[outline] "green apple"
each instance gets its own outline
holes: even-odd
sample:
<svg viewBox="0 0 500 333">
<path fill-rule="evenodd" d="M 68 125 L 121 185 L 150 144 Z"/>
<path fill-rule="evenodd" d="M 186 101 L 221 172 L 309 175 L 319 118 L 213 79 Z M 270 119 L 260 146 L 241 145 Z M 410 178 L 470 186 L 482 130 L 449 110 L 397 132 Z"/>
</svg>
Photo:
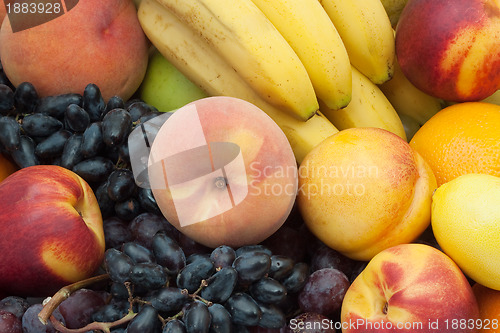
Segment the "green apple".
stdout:
<svg viewBox="0 0 500 333">
<path fill-rule="evenodd" d="M 186 104 L 191 102 L 208 96 L 207 94 L 187 78 L 160 53 L 156 49 L 151 56 L 144 79 L 140 88 L 140 98 L 149 104 L 154 106 L 160 111 L 167 112 L 177 109 Z"/>
</svg>

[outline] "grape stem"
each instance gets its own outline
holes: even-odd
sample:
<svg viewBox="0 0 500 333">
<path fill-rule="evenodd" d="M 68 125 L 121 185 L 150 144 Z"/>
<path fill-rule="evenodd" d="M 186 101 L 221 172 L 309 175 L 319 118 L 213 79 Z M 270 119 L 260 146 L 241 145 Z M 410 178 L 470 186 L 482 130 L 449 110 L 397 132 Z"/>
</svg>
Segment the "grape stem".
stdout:
<svg viewBox="0 0 500 333">
<path fill-rule="evenodd" d="M 110 333 L 110 328 L 126 323 L 132 320 L 137 314 L 133 312 L 129 311 L 125 316 L 113 322 L 93 322 L 81 328 L 75 329 L 70 329 L 66 327 L 58 320 L 54 316 L 50 316 L 50 320 L 54 327 L 58 332 L 65 333 L 84 333 L 90 331 L 99 330 L 106 333 Z"/>
<path fill-rule="evenodd" d="M 85 287 L 93 284 L 99 282 L 109 279 L 109 274 L 103 274 L 82 280 L 66 286 L 62 288 L 52 297 L 45 303 L 43 308 L 38 315 L 39 320 L 45 325 L 46 325 L 54 310 L 65 300 L 74 292 Z"/>
</svg>

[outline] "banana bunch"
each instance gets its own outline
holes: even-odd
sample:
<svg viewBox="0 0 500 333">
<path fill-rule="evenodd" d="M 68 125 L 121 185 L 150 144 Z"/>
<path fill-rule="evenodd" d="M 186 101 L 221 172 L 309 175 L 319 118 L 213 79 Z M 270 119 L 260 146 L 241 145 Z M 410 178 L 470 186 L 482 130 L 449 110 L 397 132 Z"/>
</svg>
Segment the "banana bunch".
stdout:
<svg viewBox="0 0 500 333">
<path fill-rule="evenodd" d="M 307 153 L 323 140 L 339 131 L 337 126 L 321 112 L 350 113 L 350 126 L 366 126 L 387 128 L 399 135 L 404 136 L 401 120 L 388 111 L 379 111 L 380 117 L 360 108 L 355 97 L 369 98 L 360 84 L 360 76 L 369 81 L 369 87 L 385 82 L 392 77 L 394 68 L 394 37 L 388 16 L 380 0 L 349 1 L 335 0 L 137 0 L 139 21 L 146 35 L 159 52 L 189 79 L 209 95 L 222 95 L 236 97 L 249 101 L 262 109 L 281 127 L 290 142 L 299 164 Z M 365 103 L 384 104 L 381 102 L 369 101 Z"/>
</svg>

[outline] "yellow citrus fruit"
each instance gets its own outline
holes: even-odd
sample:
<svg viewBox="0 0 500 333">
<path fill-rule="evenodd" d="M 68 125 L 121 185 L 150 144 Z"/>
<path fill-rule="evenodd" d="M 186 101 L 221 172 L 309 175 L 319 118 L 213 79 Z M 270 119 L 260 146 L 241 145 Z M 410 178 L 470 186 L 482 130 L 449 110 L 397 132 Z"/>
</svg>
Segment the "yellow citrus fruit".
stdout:
<svg viewBox="0 0 500 333">
<path fill-rule="evenodd" d="M 436 239 L 445 253 L 449 255 L 468 276 L 479 283 L 493 289 L 500 290 L 500 177 L 484 174 L 467 174 L 458 177 L 440 186 L 432 196 L 431 219 L 432 228 Z"/>
<path fill-rule="evenodd" d="M 461 175 L 469 173 L 482 173 L 500 176 L 500 106 L 489 103 L 475 102 L 457 104 L 444 108 L 425 123 L 415 134 L 410 142 L 410 146 L 416 150 L 430 165 L 437 179 L 438 186 Z"/>
<path fill-rule="evenodd" d="M 500 333 L 500 291 L 491 289 L 484 286 L 480 284 L 476 283 L 472 288 L 477 301 L 479 307 L 480 319 L 481 321 L 477 323 L 482 324 L 479 331 L 481 333 Z"/>
<path fill-rule="evenodd" d="M 17 167 L 9 160 L 6 157 L 0 153 L 0 182 L 2 181 L 8 176 L 13 173 L 17 170 Z"/>
</svg>

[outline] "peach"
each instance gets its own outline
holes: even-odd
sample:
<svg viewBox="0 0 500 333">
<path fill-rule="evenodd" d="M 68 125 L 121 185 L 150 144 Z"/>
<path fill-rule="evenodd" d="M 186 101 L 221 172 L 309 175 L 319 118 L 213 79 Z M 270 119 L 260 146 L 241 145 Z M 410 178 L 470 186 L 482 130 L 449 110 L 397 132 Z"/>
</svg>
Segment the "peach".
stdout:
<svg viewBox="0 0 500 333">
<path fill-rule="evenodd" d="M 25 81 L 33 83 L 40 96 L 56 95 L 66 93 L 82 93 L 89 82 L 98 85 L 105 100 L 116 95 L 128 100 L 138 88 L 145 74 L 148 60 L 148 42 L 139 24 L 134 3 L 129 0 L 86 0 L 80 2 L 64 14 L 48 22 L 23 30 L 13 32 L 10 20 L 5 18 L 0 33 L 0 47 L 1 61 L 5 72 L 10 81 L 16 86 Z"/>
<path fill-rule="evenodd" d="M 149 171 L 149 180 L 156 201 L 166 219 L 185 235 L 206 246 L 215 247 L 223 244 L 235 247 L 261 242 L 278 230 L 290 213 L 296 197 L 297 187 L 297 164 L 291 147 L 285 135 L 275 122 L 260 109 L 254 105 L 238 98 L 217 96 L 204 98 L 190 103 L 174 112 L 160 128 L 151 146 Z"/>
<path fill-rule="evenodd" d="M 380 251 L 395 245 L 410 242 L 418 237 L 430 224 L 431 198 L 433 190 L 437 187 L 435 177 L 427 163 L 400 137 L 386 130 L 375 128 L 353 128 L 343 130 L 323 141 L 308 154 L 300 165 L 299 174 L 298 206 L 306 224 L 313 234 L 330 247 L 353 259 L 360 260 L 369 260 Z"/>
<path fill-rule="evenodd" d="M 99 267 L 104 257 L 105 243 L 101 214 L 97 200 L 89 185 L 80 177 L 68 169 L 51 165 L 40 165 L 21 169 L 12 174 L 0 183 L 0 240 L 0 250 L 2 257 L 0 264 L 0 293 L 23 296 L 49 296 L 64 286 L 91 276 Z"/>
<path fill-rule="evenodd" d="M 481 100 L 489 96 L 500 88 L 500 22 L 500 2 L 496 0 L 410 0 L 402 11 L 396 30 L 396 55 L 402 71 L 415 86 L 430 95 L 446 100 L 458 102 Z"/>
<path fill-rule="evenodd" d="M 470 333 L 477 332 L 479 313 L 478 305 L 471 287 L 463 273 L 453 261 L 442 252 L 430 246 L 422 244 L 402 244 L 385 250 L 376 255 L 350 286 L 345 295 L 341 310 L 342 333 L 374 332 L 431 333 Z"/>
</svg>

